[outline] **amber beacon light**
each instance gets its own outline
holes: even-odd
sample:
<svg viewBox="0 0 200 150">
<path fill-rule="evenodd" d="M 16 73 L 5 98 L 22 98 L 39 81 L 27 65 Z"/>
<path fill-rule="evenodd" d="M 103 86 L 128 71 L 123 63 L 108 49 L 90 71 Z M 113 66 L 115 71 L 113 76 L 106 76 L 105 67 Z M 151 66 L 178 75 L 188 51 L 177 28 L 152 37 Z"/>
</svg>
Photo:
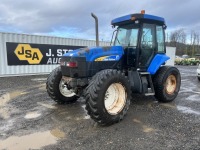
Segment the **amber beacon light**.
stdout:
<svg viewBox="0 0 200 150">
<path fill-rule="evenodd" d="M 141 14 L 145 14 L 145 10 L 141 10 Z"/>
</svg>

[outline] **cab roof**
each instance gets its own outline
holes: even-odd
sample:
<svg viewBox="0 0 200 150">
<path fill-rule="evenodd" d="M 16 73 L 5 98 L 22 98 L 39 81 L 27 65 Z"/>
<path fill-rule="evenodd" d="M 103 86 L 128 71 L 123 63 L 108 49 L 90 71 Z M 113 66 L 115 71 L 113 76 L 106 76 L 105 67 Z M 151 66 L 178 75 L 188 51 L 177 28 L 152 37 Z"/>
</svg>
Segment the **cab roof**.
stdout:
<svg viewBox="0 0 200 150">
<path fill-rule="evenodd" d="M 165 19 L 161 17 L 156 16 L 147 14 L 132 14 L 124 16 L 114 19 L 115 20 L 112 20 L 111 24 L 114 26 L 120 26 L 120 25 L 132 23 L 138 20 L 141 20 L 143 22 L 153 23 L 163 25 L 165 25 Z"/>
</svg>

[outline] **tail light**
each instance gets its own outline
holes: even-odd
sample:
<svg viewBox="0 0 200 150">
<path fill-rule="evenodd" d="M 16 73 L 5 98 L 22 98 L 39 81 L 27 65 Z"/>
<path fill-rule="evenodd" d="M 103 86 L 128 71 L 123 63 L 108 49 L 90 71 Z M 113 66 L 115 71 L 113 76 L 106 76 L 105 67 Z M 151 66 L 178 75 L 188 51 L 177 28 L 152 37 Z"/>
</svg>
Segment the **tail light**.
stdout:
<svg viewBox="0 0 200 150">
<path fill-rule="evenodd" d="M 74 68 L 78 67 L 78 66 L 77 62 L 67 62 L 66 66 L 69 67 Z"/>
</svg>

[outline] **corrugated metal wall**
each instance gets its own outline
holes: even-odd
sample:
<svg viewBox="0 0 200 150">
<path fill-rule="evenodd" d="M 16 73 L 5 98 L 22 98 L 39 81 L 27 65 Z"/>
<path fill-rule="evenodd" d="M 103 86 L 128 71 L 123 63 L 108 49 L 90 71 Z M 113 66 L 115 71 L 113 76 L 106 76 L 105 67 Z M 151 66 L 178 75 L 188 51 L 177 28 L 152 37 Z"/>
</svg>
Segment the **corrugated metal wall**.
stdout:
<svg viewBox="0 0 200 150">
<path fill-rule="evenodd" d="M 30 35 L 25 34 L 5 33 L 1 33 L 0 31 L 0 77 L 3 76 L 14 76 L 18 75 L 45 74 L 51 72 L 54 68 L 58 66 L 59 65 L 34 65 L 14 66 L 8 66 L 7 61 L 7 55 L 6 46 L 6 42 L 26 43 L 42 44 L 46 44 L 65 45 L 84 46 L 95 46 L 95 41 L 89 40 L 74 39 L 55 37 L 46 36 Z M 110 44 L 107 42 L 100 42 L 100 46 L 106 46 Z"/>
</svg>

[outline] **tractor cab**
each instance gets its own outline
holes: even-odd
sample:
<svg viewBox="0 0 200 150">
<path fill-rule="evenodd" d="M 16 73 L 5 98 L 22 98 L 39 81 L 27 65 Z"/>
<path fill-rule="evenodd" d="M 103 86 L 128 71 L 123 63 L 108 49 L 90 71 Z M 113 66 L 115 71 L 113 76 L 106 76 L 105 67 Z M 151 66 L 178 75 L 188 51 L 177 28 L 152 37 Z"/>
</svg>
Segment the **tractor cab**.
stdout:
<svg viewBox="0 0 200 150">
<path fill-rule="evenodd" d="M 166 29 L 165 21 L 164 18 L 146 14 L 145 15 L 143 10 L 140 14 L 134 14 L 128 15 L 114 19 L 111 23 L 114 27 L 118 26 L 116 34 L 114 41 L 114 46 L 123 46 L 125 51 L 125 66 L 129 67 L 140 68 L 142 72 L 148 70 L 151 63 L 154 57 L 158 54 L 165 54 L 166 51 L 165 46 L 165 34 L 164 30 Z"/>
</svg>

